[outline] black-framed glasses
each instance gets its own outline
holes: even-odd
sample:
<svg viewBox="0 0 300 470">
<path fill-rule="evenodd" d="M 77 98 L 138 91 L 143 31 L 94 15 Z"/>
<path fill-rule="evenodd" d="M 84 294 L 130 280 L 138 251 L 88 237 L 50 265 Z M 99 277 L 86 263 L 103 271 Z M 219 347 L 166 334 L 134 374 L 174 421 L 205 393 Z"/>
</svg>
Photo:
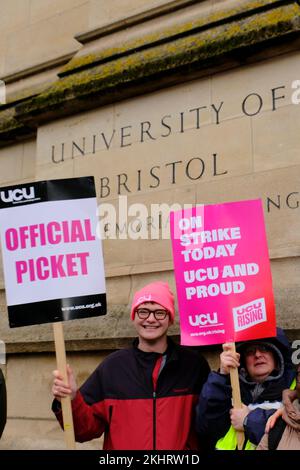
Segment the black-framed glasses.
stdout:
<svg viewBox="0 0 300 470">
<path fill-rule="evenodd" d="M 136 313 L 140 319 L 145 320 L 149 317 L 152 312 L 156 320 L 164 320 L 169 313 L 167 310 L 161 309 L 152 310 L 145 308 L 138 308 L 137 310 L 136 308 Z"/>
<path fill-rule="evenodd" d="M 271 350 L 271 348 L 266 345 L 262 344 L 255 344 L 257 345 L 252 345 L 247 347 L 244 352 L 244 355 L 247 356 L 253 356 L 255 355 L 257 350 L 261 352 L 262 353 L 270 352 Z"/>
</svg>

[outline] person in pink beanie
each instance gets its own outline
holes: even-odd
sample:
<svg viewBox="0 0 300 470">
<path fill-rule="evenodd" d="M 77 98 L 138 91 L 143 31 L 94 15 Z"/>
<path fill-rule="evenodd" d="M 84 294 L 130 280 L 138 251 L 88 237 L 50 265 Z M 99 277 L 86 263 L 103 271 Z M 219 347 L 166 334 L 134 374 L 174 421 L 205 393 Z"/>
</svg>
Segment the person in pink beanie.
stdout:
<svg viewBox="0 0 300 470">
<path fill-rule="evenodd" d="M 124 349 L 110 354 L 96 369 L 83 385 L 78 390 L 71 367 L 68 369 L 69 385 L 65 384 L 59 371 L 54 371 L 54 381 L 52 389 L 54 400 L 52 408 L 58 420 L 62 424 L 60 399 L 71 395 L 76 441 L 83 442 L 99 437 L 104 433 L 103 449 L 108 450 L 200 450 L 199 440 L 194 428 L 195 410 L 199 394 L 210 370 L 206 359 L 195 351 L 176 344 L 167 336 L 169 326 L 174 323 L 175 313 L 174 296 L 167 282 L 155 281 L 145 286 L 134 294 L 130 315 L 138 335 L 131 348 Z"/>
</svg>

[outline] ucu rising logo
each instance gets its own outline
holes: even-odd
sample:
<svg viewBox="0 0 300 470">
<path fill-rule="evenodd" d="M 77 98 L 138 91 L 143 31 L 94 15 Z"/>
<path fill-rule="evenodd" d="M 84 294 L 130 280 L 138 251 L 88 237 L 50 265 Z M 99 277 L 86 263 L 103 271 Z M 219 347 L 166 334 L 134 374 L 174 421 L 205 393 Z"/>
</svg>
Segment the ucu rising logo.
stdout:
<svg viewBox="0 0 300 470">
<path fill-rule="evenodd" d="M 266 321 L 267 320 L 266 316 L 265 299 L 261 298 L 252 301 L 248 303 L 235 308 L 233 308 L 234 326 L 235 331 L 239 331 L 244 330 L 251 327 L 255 325 Z"/>
<path fill-rule="evenodd" d="M 190 315 L 188 318 L 189 324 L 192 326 L 200 326 L 198 327 L 209 325 L 214 325 L 218 323 L 218 319 L 217 314 L 215 311 L 214 313 L 200 314 L 192 316 Z"/>
<path fill-rule="evenodd" d="M 31 200 L 35 198 L 35 191 L 33 186 L 28 187 L 30 188 L 21 188 L 11 189 L 6 192 L 7 191 L 2 191 L 0 192 L 0 196 L 1 200 L 5 203 L 17 203 L 21 202 L 25 200 Z"/>
</svg>

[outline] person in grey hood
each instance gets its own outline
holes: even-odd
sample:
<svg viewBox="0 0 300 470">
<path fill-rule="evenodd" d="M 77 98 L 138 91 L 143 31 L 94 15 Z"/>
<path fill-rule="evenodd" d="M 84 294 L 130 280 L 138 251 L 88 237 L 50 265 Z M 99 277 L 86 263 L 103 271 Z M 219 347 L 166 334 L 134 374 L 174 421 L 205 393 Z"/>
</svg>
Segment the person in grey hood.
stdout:
<svg viewBox="0 0 300 470">
<path fill-rule="evenodd" d="M 238 344 L 235 354 L 229 344 L 223 344 L 223 351 L 220 356 L 220 368 L 218 372 L 211 372 L 201 392 L 197 409 L 197 429 L 200 434 L 213 440 L 216 444 L 216 448 L 232 450 L 228 443 L 228 439 L 223 439 L 222 447 L 218 445 L 227 434 L 231 426 L 237 431 L 241 430 L 245 432 L 245 442 L 249 441 L 256 447 L 264 433 L 265 426 L 268 419 L 281 405 L 282 390 L 290 387 L 295 374 L 291 359 L 291 351 L 288 341 L 282 329 L 277 328 L 277 336 L 273 338 L 268 338 L 245 342 Z M 230 367 L 238 367 L 242 401 L 243 405 L 242 409 L 232 408 L 231 400 L 232 394 L 230 382 Z"/>
</svg>

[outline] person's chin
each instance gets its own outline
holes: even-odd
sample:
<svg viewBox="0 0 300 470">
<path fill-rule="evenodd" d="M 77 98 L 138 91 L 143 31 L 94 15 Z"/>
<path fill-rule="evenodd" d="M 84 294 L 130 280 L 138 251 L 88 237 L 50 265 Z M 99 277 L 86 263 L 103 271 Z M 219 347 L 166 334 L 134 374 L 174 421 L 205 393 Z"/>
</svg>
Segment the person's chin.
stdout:
<svg viewBox="0 0 300 470">
<path fill-rule="evenodd" d="M 141 336 L 142 336 L 149 339 L 155 339 L 161 336 L 161 330 L 158 328 L 142 328 L 140 332 Z"/>
<path fill-rule="evenodd" d="M 264 372 L 265 372 L 269 369 L 268 365 L 264 363 L 261 363 L 256 365 L 255 364 L 254 369 L 255 371 Z"/>
<path fill-rule="evenodd" d="M 255 371 L 255 379 L 260 382 L 264 381 L 268 376 L 269 375 L 269 371 L 264 369 L 258 369 L 256 370 Z"/>
</svg>

